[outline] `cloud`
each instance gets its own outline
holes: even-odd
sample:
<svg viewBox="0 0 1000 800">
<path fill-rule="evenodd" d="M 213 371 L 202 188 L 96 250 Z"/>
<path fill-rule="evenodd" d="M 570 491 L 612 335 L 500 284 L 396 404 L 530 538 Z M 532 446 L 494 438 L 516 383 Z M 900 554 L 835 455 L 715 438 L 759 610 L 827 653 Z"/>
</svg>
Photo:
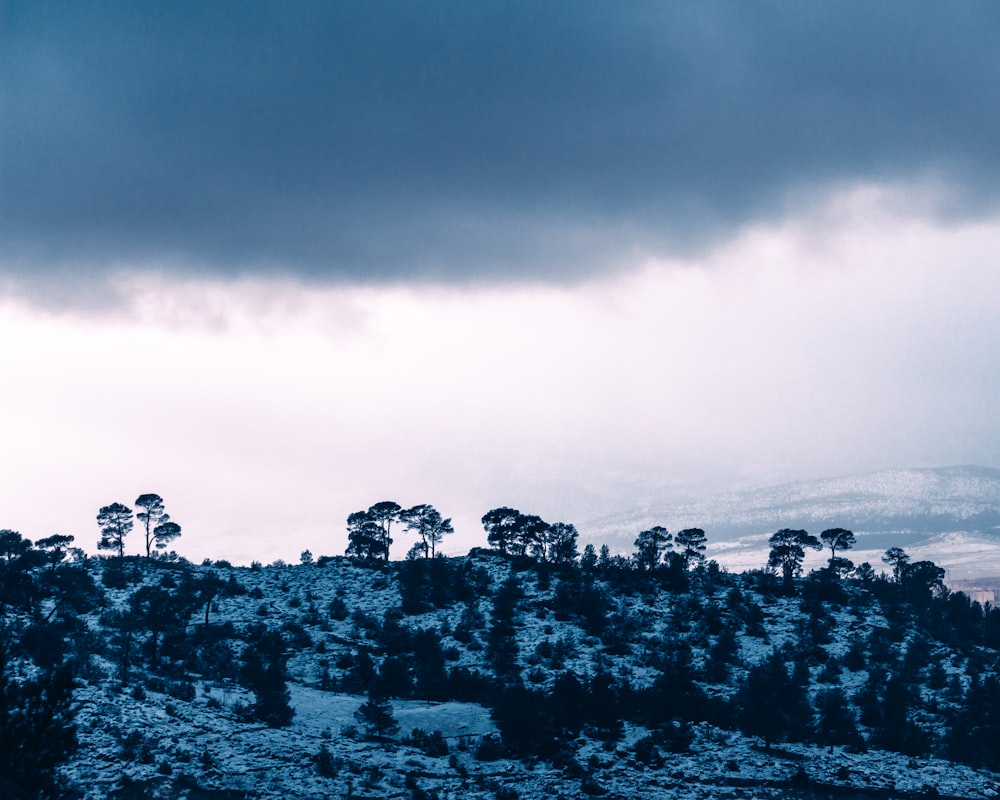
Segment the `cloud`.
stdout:
<svg viewBox="0 0 1000 800">
<path fill-rule="evenodd" d="M 63 4 L 8 2 L 3 9 L 0 232 L 7 289 L 33 292 L 41 302 L 60 303 L 102 288 L 108 275 L 154 267 L 190 277 L 275 276 L 320 283 L 575 281 L 655 257 L 699 253 L 753 224 L 774 221 L 853 183 L 933 183 L 947 188 L 947 204 L 934 210 L 962 218 L 995 211 L 998 195 L 1000 7 L 982 1 L 952 7 L 931 3 L 744 4 L 716 3 L 622 6 L 594 3 L 548 6 L 526 3 L 280 3 Z"/>
<path fill-rule="evenodd" d="M 409 505 L 428 501 L 456 522 L 450 553 L 483 543 L 480 515 L 499 504 L 582 525 L 589 519 L 656 501 L 815 476 L 860 473 L 882 468 L 966 463 L 997 464 L 1000 456 L 998 317 L 1000 221 L 934 225 L 896 215 L 895 200 L 876 189 L 841 197 L 826 213 L 747 230 L 692 270 L 668 263 L 582 285 L 451 287 L 278 287 L 268 278 L 143 282 L 123 288 L 135 302 L 130 314 L 95 316 L 47 313 L 0 300 L 0 371 L 6 383 L 0 433 L 6 456 L 0 467 L 0 523 L 34 539 L 55 532 L 73 533 L 91 551 L 96 538 L 94 515 L 100 505 L 156 490 L 186 531 L 178 549 L 189 557 L 294 558 L 305 546 L 317 553 L 344 552 L 346 515 L 385 498 Z"/>
</svg>

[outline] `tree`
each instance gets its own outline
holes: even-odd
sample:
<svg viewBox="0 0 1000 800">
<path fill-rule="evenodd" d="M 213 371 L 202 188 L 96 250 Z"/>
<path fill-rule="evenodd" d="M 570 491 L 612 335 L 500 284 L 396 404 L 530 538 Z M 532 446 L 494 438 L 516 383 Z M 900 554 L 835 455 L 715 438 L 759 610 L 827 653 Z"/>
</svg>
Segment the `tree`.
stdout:
<svg viewBox="0 0 1000 800">
<path fill-rule="evenodd" d="M 45 558 L 52 568 L 65 558 L 68 547 L 74 541 L 74 537 L 70 535 L 55 534 L 39 540 L 34 544 L 37 548 L 45 553 Z"/>
<path fill-rule="evenodd" d="M 153 533 L 156 549 L 164 549 L 168 543 L 181 536 L 181 529 L 180 525 L 172 521 L 165 521 L 157 525 Z"/>
<path fill-rule="evenodd" d="M 107 506 L 101 507 L 97 516 L 97 522 L 101 531 L 101 538 L 98 543 L 98 549 L 113 551 L 117 551 L 119 558 L 124 557 L 124 540 L 133 527 L 132 510 L 123 504 L 116 502 Z"/>
<path fill-rule="evenodd" d="M 825 546 L 830 548 L 831 554 L 831 561 L 836 558 L 836 550 L 848 550 L 855 544 L 856 540 L 854 533 L 852 531 L 842 528 L 831 528 L 823 531 L 820 535 L 820 539 Z"/>
<path fill-rule="evenodd" d="M 265 629 L 261 626 L 252 626 L 248 633 L 248 641 L 243 653 L 243 664 L 241 675 L 244 684 L 256 694 L 253 709 L 254 717 L 273 729 L 290 725 L 295 712 L 290 703 L 290 695 L 287 685 L 285 642 L 279 631 Z"/>
<path fill-rule="evenodd" d="M 770 550 L 767 567 L 771 569 L 781 568 L 783 576 L 786 582 L 791 582 L 792 578 L 801 574 L 802 562 L 805 556 L 805 547 L 821 550 L 821 544 L 817 538 L 809 534 L 804 530 L 786 529 L 778 530 L 769 540 Z"/>
<path fill-rule="evenodd" d="M 892 566 L 894 579 L 897 584 L 902 582 L 902 578 L 906 567 L 910 560 L 909 556 L 901 547 L 890 547 L 882 557 L 882 561 L 888 565 Z"/>
<path fill-rule="evenodd" d="M 517 526 L 522 515 L 519 510 L 506 507 L 499 507 L 489 511 L 482 517 L 481 521 L 487 533 L 487 541 L 490 546 L 502 553 L 506 554 L 512 552 L 517 534 Z"/>
<path fill-rule="evenodd" d="M 366 511 L 359 511 L 350 514 L 347 520 L 347 527 L 349 544 L 346 551 L 346 555 L 366 559 L 388 559 L 388 554 L 383 545 L 381 538 L 381 529 Z"/>
<path fill-rule="evenodd" d="M 400 520 L 402 509 L 397 503 L 390 501 L 383 501 L 373 505 L 366 511 L 355 512 L 348 517 L 347 524 L 349 543 L 346 554 L 362 558 L 388 560 L 391 543 L 391 524 Z"/>
<path fill-rule="evenodd" d="M 574 525 L 560 522 L 551 524 L 545 533 L 546 560 L 556 564 L 572 564 L 578 556 L 577 546 L 578 533 Z"/>
<path fill-rule="evenodd" d="M 407 530 L 415 532 L 421 537 L 417 545 L 425 558 L 435 556 L 436 545 L 442 541 L 444 536 L 454 532 L 451 519 L 443 519 L 440 513 L 431 505 L 425 504 L 415 506 L 400 513 L 399 518 Z"/>
<path fill-rule="evenodd" d="M 679 531 L 674 538 L 674 542 L 679 549 L 686 569 L 693 563 L 699 564 L 704 563 L 707 538 L 704 531 L 698 527 Z"/>
<path fill-rule="evenodd" d="M 828 688 L 817 693 L 816 702 L 818 717 L 815 729 L 815 738 L 820 744 L 831 745 L 861 745 L 863 741 L 858 731 L 854 713 L 842 690 L 838 688 Z"/>
<path fill-rule="evenodd" d="M 944 591 L 944 578 L 946 573 L 944 568 L 937 566 L 934 562 L 925 560 L 910 563 L 905 566 L 902 573 L 902 586 L 907 596 L 914 600 L 922 601 L 934 595 Z"/>
<path fill-rule="evenodd" d="M 866 587 L 871 585 L 875 581 L 877 576 L 873 568 L 869 562 L 864 562 L 857 566 L 854 571 L 854 577 Z"/>
<path fill-rule="evenodd" d="M 827 569 L 839 578 L 842 578 L 851 572 L 855 568 L 853 562 L 847 558 L 838 556 L 829 559 Z"/>
<path fill-rule="evenodd" d="M 537 557 L 545 559 L 545 543 L 550 525 L 537 515 L 520 515 L 515 524 L 513 549 L 516 555 L 524 556 L 530 551 Z"/>
<path fill-rule="evenodd" d="M 390 548 L 392 543 L 391 532 L 391 523 L 399 521 L 402 510 L 400 505 L 392 501 L 382 501 L 369 507 L 367 512 L 370 518 L 377 525 L 379 532 L 379 539 L 384 560 L 388 560 Z"/>
<path fill-rule="evenodd" d="M 21 558 L 31 547 L 31 540 L 23 538 L 19 532 L 8 529 L 0 530 L 0 556 L 5 564 L 9 565 Z"/>
<path fill-rule="evenodd" d="M 399 729 L 399 724 L 393 713 L 391 704 L 387 698 L 370 692 L 368 700 L 357 709 L 354 716 L 366 729 L 368 737 L 382 741 L 396 734 Z"/>
<path fill-rule="evenodd" d="M 672 540 L 672 535 L 663 526 L 655 526 L 650 529 L 642 531 L 634 542 L 635 549 L 635 559 L 640 568 L 644 568 L 653 571 Z"/>
<path fill-rule="evenodd" d="M 133 625 L 149 631 L 151 636 L 151 662 L 155 665 L 158 659 L 158 644 L 161 635 L 174 630 L 183 630 L 193 607 L 194 599 L 172 594 L 160 586 L 142 585 L 130 598 L 130 609 Z"/>
<path fill-rule="evenodd" d="M 500 586 L 494 598 L 492 613 L 492 622 L 488 635 L 486 655 L 498 678 L 504 678 L 515 673 L 519 651 L 516 634 L 517 603 L 524 596 L 521 587 L 515 576 L 511 575 Z"/>
<path fill-rule="evenodd" d="M 146 558 L 150 557 L 155 538 L 155 529 L 159 523 L 169 521 L 169 516 L 165 513 L 163 500 L 159 495 L 151 493 L 139 495 L 134 505 L 145 510 L 136 513 L 136 517 L 143 526 L 145 534 Z"/>
<path fill-rule="evenodd" d="M 764 662 L 750 668 L 745 682 L 737 693 L 736 701 L 737 715 L 743 730 L 748 733 L 762 737 L 768 750 L 774 741 L 802 734 L 807 723 L 806 715 L 809 708 L 808 697 L 804 688 L 791 679 L 781 656 L 777 651 L 773 651 Z"/>
</svg>

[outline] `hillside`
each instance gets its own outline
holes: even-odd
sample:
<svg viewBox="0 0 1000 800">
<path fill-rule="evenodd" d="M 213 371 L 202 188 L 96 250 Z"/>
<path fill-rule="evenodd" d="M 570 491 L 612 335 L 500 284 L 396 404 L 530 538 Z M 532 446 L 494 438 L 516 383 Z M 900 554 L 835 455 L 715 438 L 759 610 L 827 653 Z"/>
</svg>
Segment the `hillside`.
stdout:
<svg viewBox="0 0 1000 800">
<path fill-rule="evenodd" d="M 817 534 L 828 527 L 848 527 L 858 535 L 857 553 L 851 556 L 857 564 L 866 559 L 878 564 L 878 555 L 892 545 L 920 551 L 922 557 L 943 565 L 955 579 L 971 579 L 1000 574 L 1000 471 L 975 465 L 937 468 L 889 470 L 864 475 L 792 483 L 750 491 L 725 493 L 691 501 L 655 503 L 635 511 L 599 518 L 580 525 L 582 540 L 610 546 L 614 552 L 631 553 L 636 532 L 660 524 L 673 530 L 696 526 L 705 529 L 713 543 L 712 557 L 730 569 L 739 570 L 764 566 L 767 552 L 766 537 L 780 528 L 801 528 Z M 815 566 L 822 564 L 822 557 L 816 557 Z"/>
<path fill-rule="evenodd" d="M 593 565 L 554 565 L 480 550 L 465 558 L 386 562 L 328 558 L 301 565 L 244 568 L 148 559 L 97 559 L 46 566 L 5 563 L 4 626 L 11 685 L 45 679 L 63 660 L 72 664 L 77 685 L 72 697 L 80 749 L 60 769 L 67 798 L 523 798 L 603 796 L 615 798 L 918 797 L 989 798 L 1000 793 L 997 753 L 988 745 L 1000 725 L 997 675 L 1000 615 L 916 580 L 903 584 L 872 577 L 848 581 L 820 574 L 788 584 L 768 574 L 726 574 L 710 565 L 685 572 L 674 562 L 644 573 L 621 559 Z M 366 702 L 388 714 L 382 730 L 357 713 Z"/>
</svg>

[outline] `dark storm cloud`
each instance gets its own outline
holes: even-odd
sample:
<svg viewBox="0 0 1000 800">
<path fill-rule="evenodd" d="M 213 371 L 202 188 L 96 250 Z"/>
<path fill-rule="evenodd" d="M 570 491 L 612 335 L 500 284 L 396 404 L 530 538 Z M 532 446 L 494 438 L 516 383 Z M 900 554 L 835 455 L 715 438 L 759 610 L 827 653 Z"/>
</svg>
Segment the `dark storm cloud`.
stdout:
<svg viewBox="0 0 1000 800">
<path fill-rule="evenodd" d="M 1000 190 L 1000 5 L 993 3 L 691 3 L 687 4 L 535 3 L 20 3 L 3 5 L 0 193 L 0 271 L 80 278 L 116 265 L 157 264 L 218 275 L 278 272 L 321 281 L 568 279 L 614 264 L 630 252 L 690 252 L 746 223 L 788 213 L 788 204 L 854 180 L 941 179 L 954 191 L 952 213 L 975 214 L 994 207 Z"/>
</svg>

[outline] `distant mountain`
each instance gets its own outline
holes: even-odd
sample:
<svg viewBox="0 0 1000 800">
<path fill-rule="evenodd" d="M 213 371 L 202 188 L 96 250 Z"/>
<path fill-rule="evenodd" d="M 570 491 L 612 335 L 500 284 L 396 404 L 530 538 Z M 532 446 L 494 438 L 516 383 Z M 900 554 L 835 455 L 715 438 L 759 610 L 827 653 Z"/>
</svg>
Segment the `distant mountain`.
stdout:
<svg viewBox="0 0 1000 800">
<path fill-rule="evenodd" d="M 672 531 L 688 527 L 703 527 L 714 547 L 713 557 L 732 569 L 762 565 L 760 553 L 767 553 L 766 536 L 783 527 L 803 528 L 817 534 L 828 527 L 846 527 L 858 534 L 858 549 L 876 554 L 893 545 L 914 549 L 945 566 L 961 563 L 961 578 L 1000 574 L 1000 470 L 978 466 L 958 466 L 937 468 L 888 470 L 862 475 L 791 483 L 749 491 L 718 494 L 687 502 L 653 504 L 633 512 L 599 518 L 579 526 L 582 541 L 608 545 L 616 552 L 631 552 L 636 533 L 653 525 L 663 525 Z M 855 561 L 863 560 L 860 552 L 851 554 Z"/>
</svg>

